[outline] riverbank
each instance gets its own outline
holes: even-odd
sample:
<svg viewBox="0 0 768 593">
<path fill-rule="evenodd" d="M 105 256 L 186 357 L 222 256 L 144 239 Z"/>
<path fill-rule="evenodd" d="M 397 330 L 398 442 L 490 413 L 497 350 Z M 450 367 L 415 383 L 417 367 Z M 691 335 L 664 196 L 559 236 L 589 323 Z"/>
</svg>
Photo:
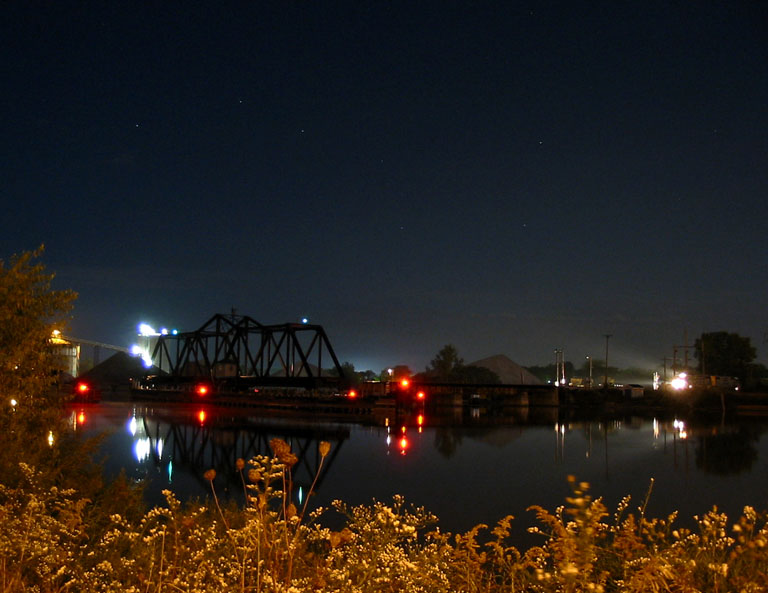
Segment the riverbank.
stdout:
<svg viewBox="0 0 768 593">
<path fill-rule="evenodd" d="M 183 505 L 168 491 L 167 502 L 136 519 L 112 512 L 107 519 L 91 502 L 78 498 L 77 491 L 38 487 L 42 475 L 26 467 L 26 485 L 0 491 L 0 512 L 4 518 L 0 573 L 3 591 L 31 590 L 50 591 L 159 591 L 165 588 L 180 591 L 357 592 L 406 591 L 439 592 L 481 590 L 489 593 L 519 591 L 624 591 L 629 593 L 659 590 L 722 591 L 764 591 L 768 586 L 768 528 L 765 515 L 749 507 L 733 521 L 715 509 L 697 519 L 695 529 L 678 528 L 674 516 L 657 518 L 646 515 L 647 499 L 632 503 L 625 498 L 611 514 L 601 501 L 592 499 L 588 484 L 570 480 L 571 494 L 557 512 L 535 506 L 536 524 L 531 528 L 540 538 L 540 545 L 522 550 L 509 544 L 509 534 L 518 527 L 509 516 L 490 529 L 480 525 L 465 533 L 453 535 L 434 528 L 437 518 L 397 496 L 390 502 L 355 506 L 334 503 L 334 510 L 347 518 L 342 528 L 323 527 L 323 515 L 289 504 L 282 491 L 290 487 L 290 468 L 297 462 L 285 443 L 273 446 L 274 456 L 236 462 L 248 500 L 244 508 L 221 507 L 216 496 L 216 470 L 204 472 L 213 496 L 208 505 Z M 329 444 L 320 442 L 320 455 L 329 454 Z"/>
</svg>

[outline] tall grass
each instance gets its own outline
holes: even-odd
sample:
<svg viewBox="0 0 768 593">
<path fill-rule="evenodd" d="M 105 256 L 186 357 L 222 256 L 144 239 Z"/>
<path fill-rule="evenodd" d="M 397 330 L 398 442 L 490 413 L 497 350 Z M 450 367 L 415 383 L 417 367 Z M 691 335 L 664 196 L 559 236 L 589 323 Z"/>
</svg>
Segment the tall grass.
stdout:
<svg viewBox="0 0 768 593">
<path fill-rule="evenodd" d="M 645 516 L 646 499 L 634 510 L 627 496 L 612 513 L 589 493 L 589 484 L 570 479 L 572 494 L 555 510 L 533 507 L 537 524 L 529 529 L 541 537 L 541 544 L 521 551 L 509 543 L 514 517 L 503 517 L 494 527 L 479 525 L 464 534 L 441 532 L 436 517 L 396 496 L 391 501 L 351 507 L 337 500 L 331 507 L 347 519 L 338 531 L 322 525 L 325 509 L 299 510 L 292 503 L 292 468 L 297 459 L 286 442 L 276 439 L 271 442 L 273 454 L 236 462 L 246 496 L 243 508 L 219 504 L 213 468 L 204 474 L 212 486 L 209 504 L 183 504 L 168 490 L 165 503 L 135 520 L 113 513 L 106 523 L 97 517 L 92 502 L 78 497 L 77 491 L 40 486 L 43 477 L 34 468 L 21 464 L 24 482 L 14 487 L 0 486 L 0 593 L 23 591 L 165 592 L 247 591 L 296 593 L 314 591 L 355 592 L 421 591 L 516 592 L 768 591 L 767 516 L 747 506 L 734 523 L 715 508 L 697 519 L 692 531 L 675 526 L 676 515 L 656 519 Z M 328 454 L 330 444 L 320 443 L 321 461 Z"/>
</svg>

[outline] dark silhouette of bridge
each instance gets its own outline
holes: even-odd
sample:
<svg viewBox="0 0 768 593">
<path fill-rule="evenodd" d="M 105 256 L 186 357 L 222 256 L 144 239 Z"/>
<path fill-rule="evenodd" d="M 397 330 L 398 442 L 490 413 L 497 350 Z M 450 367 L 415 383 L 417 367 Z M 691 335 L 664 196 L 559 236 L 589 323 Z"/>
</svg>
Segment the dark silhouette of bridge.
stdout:
<svg viewBox="0 0 768 593">
<path fill-rule="evenodd" d="M 336 426 L 289 425 L 239 414 L 235 415 L 210 407 L 173 412 L 147 411 L 140 413 L 143 432 L 150 441 L 150 457 L 157 468 L 172 459 L 175 467 L 192 475 L 201 486 L 206 486 L 203 474 L 207 469 L 215 468 L 222 481 L 221 485 L 235 491 L 241 488 L 241 478 L 234 468 L 238 457 L 247 461 L 258 455 L 273 456 L 270 441 L 274 438 L 280 438 L 288 442 L 299 460 L 292 470 L 293 480 L 296 486 L 303 486 L 306 491 L 317 475 L 316 487 L 320 487 L 345 441 L 349 438 L 349 429 Z M 331 443 L 330 453 L 321 467 L 319 444 L 322 440 Z M 163 443 L 162 449 L 158 447 L 159 441 Z"/>
<path fill-rule="evenodd" d="M 158 387 L 179 387 L 204 379 L 211 382 L 215 388 L 223 392 L 247 392 L 256 387 L 277 387 L 299 389 L 344 388 L 347 379 L 324 329 L 319 325 L 299 323 L 264 325 L 248 316 L 216 314 L 195 331 L 155 336 L 150 355 L 158 373 L 144 382 Z"/>
</svg>

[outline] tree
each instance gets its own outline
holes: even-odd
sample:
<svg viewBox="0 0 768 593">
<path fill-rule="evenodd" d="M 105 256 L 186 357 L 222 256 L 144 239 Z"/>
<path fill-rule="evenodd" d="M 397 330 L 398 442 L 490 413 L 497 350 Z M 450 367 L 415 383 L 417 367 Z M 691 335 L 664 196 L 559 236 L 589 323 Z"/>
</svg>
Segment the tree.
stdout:
<svg viewBox="0 0 768 593">
<path fill-rule="evenodd" d="M 543 382 L 556 382 L 560 377 L 557 376 L 557 368 L 556 364 L 552 363 L 553 364 L 528 366 L 526 369 Z M 588 377 L 589 375 L 588 363 L 585 363 L 580 370 L 575 369 L 573 363 L 569 361 L 565 361 L 565 370 L 566 378 L 578 375 Z M 598 361 L 593 361 L 593 377 L 597 375 L 599 371 L 605 367 L 601 364 L 598 368 Z"/>
<path fill-rule="evenodd" d="M 359 382 L 368 382 L 378 380 L 379 376 L 372 370 L 369 369 L 364 371 L 356 371 L 356 375 Z"/>
<path fill-rule="evenodd" d="M 45 250 L 42 245 L 37 250 L 12 256 L 8 262 L 0 260 L 0 393 L 15 399 L 20 407 L 46 403 L 44 396 L 49 391 L 56 373 L 62 369 L 61 359 L 50 342 L 54 329 L 62 330 L 77 294 L 70 290 L 52 290 L 50 285 L 55 275 L 46 272 L 44 265 L 37 260 Z"/>
<path fill-rule="evenodd" d="M 428 380 L 450 383 L 479 384 L 497 384 L 501 383 L 497 374 L 489 369 L 472 365 L 464 365 L 463 360 L 459 355 L 455 346 L 448 344 L 440 350 L 425 371 L 416 376 L 422 380 Z"/>
<path fill-rule="evenodd" d="M 344 375 L 347 380 L 354 380 L 356 376 L 355 368 L 353 363 L 349 362 L 342 362 L 341 365 L 341 369 Z"/>
<path fill-rule="evenodd" d="M 751 364 L 756 356 L 756 350 L 751 344 L 750 338 L 723 331 L 704 333 L 695 341 L 695 355 L 698 361 L 698 370 L 703 374 L 708 375 L 729 376 L 745 378 Z"/>
<path fill-rule="evenodd" d="M 76 295 L 72 290 L 51 290 L 53 277 L 38 260 L 44 251 L 42 246 L 36 250 L 12 256 L 8 261 L 0 260 L 0 397 L 0 434 L 3 442 L 0 448 L 0 474 L 3 485 L 11 486 L 25 482 L 19 461 L 36 467 L 44 478 L 40 486 L 76 487 L 88 496 L 95 492 L 101 483 L 100 467 L 86 462 L 96 447 L 96 441 L 78 438 L 65 424 L 58 395 L 52 388 L 57 372 L 63 368 L 62 361 L 51 341 L 54 329 L 63 330 Z"/>
<path fill-rule="evenodd" d="M 447 344 L 439 351 L 426 370 L 426 374 L 432 378 L 436 379 L 449 380 L 452 376 L 455 370 L 463 365 L 463 359 L 459 358 L 457 348 L 451 344 Z"/>
</svg>

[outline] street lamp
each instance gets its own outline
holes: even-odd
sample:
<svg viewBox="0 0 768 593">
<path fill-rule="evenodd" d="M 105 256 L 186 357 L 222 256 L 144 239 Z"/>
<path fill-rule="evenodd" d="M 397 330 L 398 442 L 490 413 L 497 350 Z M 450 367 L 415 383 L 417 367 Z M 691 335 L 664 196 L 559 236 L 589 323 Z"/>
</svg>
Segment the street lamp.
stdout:
<svg viewBox="0 0 768 593">
<path fill-rule="evenodd" d="M 588 361 L 589 367 L 589 376 L 588 385 L 591 390 L 593 386 L 593 374 L 592 357 L 590 356 L 586 356 L 586 360 Z"/>
</svg>

